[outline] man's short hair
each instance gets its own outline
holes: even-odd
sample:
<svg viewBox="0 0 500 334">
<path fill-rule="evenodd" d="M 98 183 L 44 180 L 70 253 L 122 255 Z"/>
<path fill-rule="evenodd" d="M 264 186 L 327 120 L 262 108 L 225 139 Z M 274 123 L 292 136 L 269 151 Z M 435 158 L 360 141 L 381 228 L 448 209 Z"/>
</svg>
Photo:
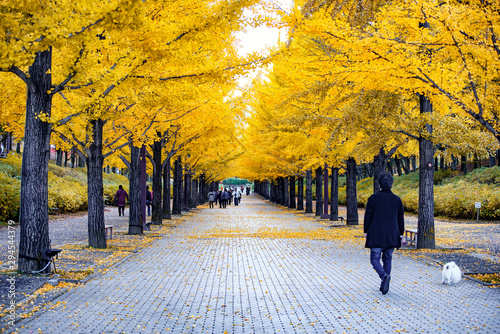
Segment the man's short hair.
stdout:
<svg viewBox="0 0 500 334">
<path fill-rule="evenodd" d="M 379 184 L 381 189 L 391 189 L 393 184 L 393 177 L 390 173 L 384 172 L 379 176 Z"/>
</svg>

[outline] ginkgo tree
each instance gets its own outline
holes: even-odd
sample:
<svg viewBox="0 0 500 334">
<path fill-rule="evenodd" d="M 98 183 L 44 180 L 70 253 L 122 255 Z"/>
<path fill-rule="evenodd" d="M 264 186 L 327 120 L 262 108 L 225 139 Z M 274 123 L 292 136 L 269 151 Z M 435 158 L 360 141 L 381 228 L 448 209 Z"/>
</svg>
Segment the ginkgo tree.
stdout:
<svg viewBox="0 0 500 334">
<path fill-rule="evenodd" d="M 137 98 L 118 90 L 130 77 L 148 81 L 151 86 L 167 80 L 179 80 L 193 78 L 223 82 L 237 71 L 241 63 L 252 64 L 258 56 L 243 61 L 233 58 L 229 51 L 232 31 L 242 28 L 242 15 L 244 8 L 254 5 L 258 1 L 182 2 L 173 4 L 161 1 L 122 1 L 71 3 L 66 1 L 38 3 L 30 0 L 6 5 L 2 12 L 4 43 L 2 47 L 1 69 L 13 73 L 22 79 L 29 89 L 26 112 L 23 189 L 37 189 L 35 196 L 22 190 L 21 221 L 20 271 L 30 271 L 39 268 L 44 249 L 49 248 L 47 213 L 47 153 L 52 126 L 79 124 L 81 133 L 92 138 L 84 148 L 101 147 L 96 140 L 104 122 L 125 112 L 138 103 Z M 104 246 L 103 219 L 96 218 L 96 224 L 89 224 L 89 240 L 95 240 L 98 247 Z M 68 104 L 65 108 L 53 113 L 52 98 L 57 95 Z M 42 225 L 40 237 L 30 238 L 34 224 Z M 102 156 L 97 155 L 92 170 L 102 170 Z M 100 189 L 88 193 L 93 199 L 89 205 L 101 198 Z M 252 24 L 262 23 L 264 19 L 258 18 Z M 56 56 L 57 65 L 53 65 L 53 51 Z M 59 83 L 52 83 L 52 72 Z M 100 214 L 101 209 L 98 204 L 94 209 Z"/>
<path fill-rule="evenodd" d="M 79 3 L 67 1 L 57 1 L 40 2 L 27 0 L 23 1 L 9 2 L 3 5 L 0 15 L 2 28 L 0 32 L 2 37 L 0 63 L 0 70 L 12 73 L 24 82 L 27 88 L 21 191 L 19 265 L 19 271 L 28 272 L 41 270 L 46 264 L 44 250 L 51 248 L 48 232 L 48 159 L 51 125 L 39 116 L 50 116 L 52 109 L 52 98 L 70 82 L 75 74 L 73 69 L 66 73 L 61 80 L 56 83 L 52 82 L 52 49 L 60 47 L 67 42 L 82 43 L 90 36 L 95 36 L 88 30 L 95 28 L 104 30 L 115 29 L 132 24 L 135 19 L 134 11 L 137 1 L 88 1 L 84 7 Z"/>
<path fill-rule="evenodd" d="M 307 64 L 315 69 L 314 73 L 317 77 L 331 79 L 337 84 L 348 85 L 359 92 L 363 90 L 380 90 L 398 94 L 419 94 L 421 118 L 432 121 L 432 108 L 443 114 L 451 115 L 456 114 L 469 115 L 494 136 L 498 139 L 498 116 L 490 100 L 496 95 L 495 75 L 498 58 L 496 51 L 496 24 L 498 20 L 498 5 L 479 1 L 464 2 L 456 1 L 439 1 L 417 2 L 395 1 L 384 3 L 372 1 L 364 14 L 349 12 L 356 15 L 338 15 L 341 2 L 334 1 L 326 5 L 321 5 L 310 11 L 295 12 L 290 18 L 294 39 L 302 38 L 321 42 L 324 46 L 323 57 L 318 57 L 322 62 L 316 66 Z M 419 247 L 434 247 L 432 175 L 433 169 L 432 123 L 424 123 L 418 137 L 420 145 L 420 163 L 419 236 Z"/>
</svg>

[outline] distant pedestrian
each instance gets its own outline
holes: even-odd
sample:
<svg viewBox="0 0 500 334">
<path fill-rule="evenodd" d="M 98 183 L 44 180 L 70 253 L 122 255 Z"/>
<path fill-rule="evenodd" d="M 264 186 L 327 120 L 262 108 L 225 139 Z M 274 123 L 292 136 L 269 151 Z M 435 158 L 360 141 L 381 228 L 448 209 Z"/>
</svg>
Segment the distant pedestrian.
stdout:
<svg viewBox="0 0 500 334">
<path fill-rule="evenodd" d="M 149 186 L 146 186 L 146 201 L 147 211 L 148 216 L 151 216 L 151 208 L 152 198 L 152 194 L 149 190 Z"/>
<path fill-rule="evenodd" d="M 231 188 L 230 188 L 227 190 L 228 194 L 227 204 L 230 205 L 231 205 L 231 202 L 234 195 L 233 196 L 233 192 Z"/>
<path fill-rule="evenodd" d="M 216 200 L 215 204 L 217 204 L 217 202 L 219 203 L 219 207 L 222 208 L 222 202 L 221 198 L 222 190 L 220 191 L 218 190 L 216 194 Z"/>
<path fill-rule="evenodd" d="M 246 195 L 248 196 L 250 193 L 250 186 L 247 186 L 246 189 Z"/>
<path fill-rule="evenodd" d="M 241 193 L 238 189 L 237 191 L 236 189 L 234 197 L 234 202 L 235 206 L 238 206 L 240 203 L 241 197 Z"/>
<path fill-rule="evenodd" d="M 118 207 L 119 216 L 124 216 L 124 209 L 126 204 L 126 200 L 129 200 L 127 192 L 123 189 L 122 185 L 119 185 L 119 188 L 115 195 L 115 197 L 114 201 Z"/>
<path fill-rule="evenodd" d="M 221 194 L 221 206 L 222 208 L 226 208 L 228 200 L 230 197 L 229 193 L 226 188 L 225 187 Z"/>
<path fill-rule="evenodd" d="M 209 208 L 214 208 L 214 202 L 216 198 L 216 195 L 214 191 L 210 191 L 207 196 L 208 198 L 209 204 Z"/>
<path fill-rule="evenodd" d="M 404 233 L 404 208 L 401 199 L 391 191 L 393 182 L 393 178 L 391 174 L 384 172 L 379 176 L 379 182 L 381 190 L 371 195 L 367 202 L 364 219 L 364 230 L 366 238 L 366 242 L 365 247 L 371 249 L 370 256 L 370 261 L 373 267 L 381 279 L 380 291 L 385 295 L 389 290 L 389 284 L 391 277 L 392 257 L 394 248 L 401 248 L 401 237 Z M 379 263 L 382 256 L 383 266 Z"/>
</svg>

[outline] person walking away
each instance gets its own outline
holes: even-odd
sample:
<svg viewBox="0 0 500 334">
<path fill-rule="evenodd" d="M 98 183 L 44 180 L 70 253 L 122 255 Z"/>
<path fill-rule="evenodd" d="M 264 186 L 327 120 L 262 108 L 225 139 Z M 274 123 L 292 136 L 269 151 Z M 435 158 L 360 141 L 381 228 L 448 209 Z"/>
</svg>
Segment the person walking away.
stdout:
<svg viewBox="0 0 500 334">
<path fill-rule="evenodd" d="M 235 206 L 238 206 L 240 202 L 241 198 L 241 192 L 238 190 L 237 189 L 234 197 L 234 200 Z"/>
<path fill-rule="evenodd" d="M 365 248 L 370 248 L 370 261 L 373 267 L 381 279 L 380 291 L 385 295 L 389 290 L 389 284 L 391 277 L 392 261 L 393 249 L 401 247 L 401 238 L 404 233 L 404 208 L 401 199 L 391 191 L 393 182 L 393 178 L 391 174 L 384 172 L 379 177 L 380 190 L 370 196 L 367 202 L 364 219 L 364 231 L 366 239 Z M 379 262 L 382 258 L 383 265 Z"/>
<path fill-rule="evenodd" d="M 230 196 L 226 188 L 225 187 L 221 194 L 221 198 L 222 208 L 226 208 L 228 199 Z"/>
<path fill-rule="evenodd" d="M 227 191 L 228 193 L 227 204 L 230 205 L 231 205 L 232 197 L 233 197 L 233 193 L 230 187 Z"/>
<path fill-rule="evenodd" d="M 152 198 L 152 194 L 149 190 L 149 186 L 146 186 L 146 198 L 147 214 L 149 216 L 151 216 L 151 208 Z"/>
<path fill-rule="evenodd" d="M 123 189 L 122 185 L 119 185 L 119 188 L 115 195 L 115 199 L 114 200 L 116 204 L 118 207 L 119 216 L 124 216 L 124 209 L 126 204 L 126 200 L 129 200 L 127 192 Z"/>
<path fill-rule="evenodd" d="M 249 196 L 250 192 L 250 186 L 247 186 L 246 189 L 246 195 Z"/>
<path fill-rule="evenodd" d="M 214 202 L 216 198 L 216 195 L 214 191 L 210 191 L 207 196 L 208 198 L 209 204 L 209 208 L 214 208 Z"/>
<path fill-rule="evenodd" d="M 216 204 L 218 200 L 219 204 L 219 208 L 222 208 L 222 197 L 221 199 L 222 194 L 222 190 L 219 191 L 219 189 L 216 194 Z"/>
</svg>

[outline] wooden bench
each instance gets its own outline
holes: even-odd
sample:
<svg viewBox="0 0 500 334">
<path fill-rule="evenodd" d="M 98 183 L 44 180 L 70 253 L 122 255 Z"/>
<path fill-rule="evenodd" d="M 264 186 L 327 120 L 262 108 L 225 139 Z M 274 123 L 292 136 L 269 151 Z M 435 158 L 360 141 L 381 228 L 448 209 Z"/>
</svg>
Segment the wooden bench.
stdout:
<svg viewBox="0 0 500 334">
<path fill-rule="evenodd" d="M 417 241 L 417 237 L 418 233 L 417 229 L 405 229 L 404 235 L 407 243 L 408 245 L 412 245 L 416 247 Z"/>
<path fill-rule="evenodd" d="M 106 240 L 111 239 L 112 239 L 113 232 L 113 228 L 112 225 L 105 225 L 105 230 Z M 109 233 L 109 237 L 108 239 L 108 235 Z"/>
</svg>

